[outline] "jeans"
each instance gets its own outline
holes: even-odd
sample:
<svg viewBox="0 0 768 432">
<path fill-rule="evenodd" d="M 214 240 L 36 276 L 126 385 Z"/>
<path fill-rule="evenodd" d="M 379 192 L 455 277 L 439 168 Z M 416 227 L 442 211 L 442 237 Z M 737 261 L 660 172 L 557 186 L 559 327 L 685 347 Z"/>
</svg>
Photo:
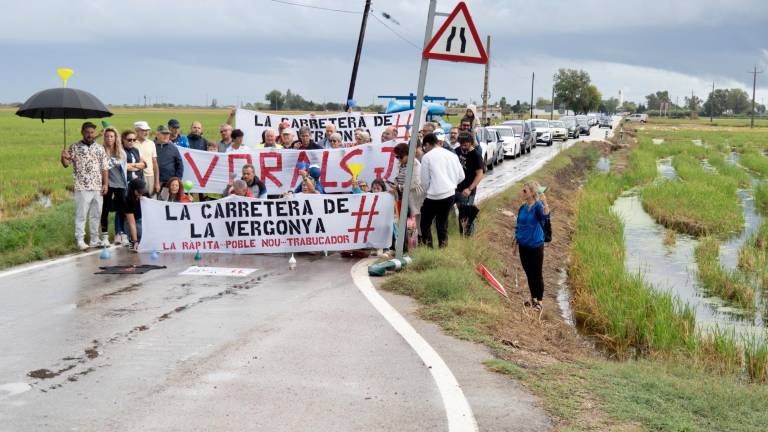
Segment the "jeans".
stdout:
<svg viewBox="0 0 768 432">
<path fill-rule="evenodd" d="M 455 197 L 455 202 L 458 208 L 463 205 L 470 206 L 474 206 L 476 193 L 473 191 L 470 196 L 465 198 L 462 192 L 456 192 Z M 475 219 L 473 219 L 471 223 L 467 225 L 467 229 L 464 233 L 464 227 L 459 218 L 459 232 L 463 235 L 470 236 L 474 234 L 475 230 Z"/>
<path fill-rule="evenodd" d="M 90 242 L 96 242 L 99 238 L 99 232 L 102 203 L 102 196 L 100 191 L 88 190 L 90 191 L 75 191 L 74 195 L 75 201 L 75 237 L 76 241 L 84 241 L 85 234 L 86 216 L 88 219 L 89 228 L 90 234 Z"/>
<path fill-rule="evenodd" d="M 421 209 L 421 218 L 420 222 L 421 234 L 421 243 L 429 247 L 433 247 L 433 243 L 431 227 L 433 220 L 436 220 L 436 225 L 439 247 L 442 248 L 447 246 L 448 234 L 448 219 L 450 211 L 454 203 L 455 197 L 456 196 L 452 195 L 448 197 L 440 200 L 425 199 Z"/>
<path fill-rule="evenodd" d="M 544 286 L 542 270 L 543 270 L 544 247 L 534 248 L 530 248 L 518 245 L 521 263 L 527 277 L 531 298 L 541 301 L 543 298 Z"/>
</svg>

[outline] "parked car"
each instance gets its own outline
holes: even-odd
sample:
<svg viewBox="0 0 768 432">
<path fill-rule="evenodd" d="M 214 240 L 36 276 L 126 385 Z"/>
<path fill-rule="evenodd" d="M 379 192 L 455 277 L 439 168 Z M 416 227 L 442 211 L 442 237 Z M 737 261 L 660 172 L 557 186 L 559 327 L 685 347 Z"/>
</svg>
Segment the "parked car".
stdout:
<svg viewBox="0 0 768 432">
<path fill-rule="evenodd" d="M 599 120 L 598 116 L 594 114 L 587 114 L 587 119 L 588 123 L 590 126 L 594 126 L 598 124 Z"/>
<path fill-rule="evenodd" d="M 514 128 L 518 127 L 522 130 L 521 141 L 521 154 L 530 153 L 535 145 L 535 136 L 529 123 L 525 121 L 521 120 L 510 120 L 502 123 L 503 126 L 510 126 Z"/>
<path fill-rule="evenodd" d="M 559 119 L 564 123 L 567 130 L 567 138 L 571 138 L 576 139 L 580 137 L 579 129 L 578 125 L 574 116 L 564 116 Z"/>
<path fill-rule="evenodd" d="M 565 125 L 563 121 L 557 120 L 548 121 L 552 135 L 552 141 L 556 140 L 565 141 L 568 139 L 568 130 Z"/>
<path fill-rule="evenodd" d="M 578 115 L 574 118 L 576 118 L 577 125 L 579 126 L 579 131 L 580 135 L 585 135 L 589 136 L 590 134 L 590 125 L 588 124 L 588 120 L 586 116 L 584 115 Z"/>
<path fill-rule="evenodd" d="M 498 162 L 498 158 L 499 148 L 498 137 L 495 131 L 491 131 L 485 127 L 480 127 L 476 129 L 476 139 L 480 146 L 482 158 L 487 169 L 491 171 Z"/>
<path fill-rule="evenodd" d="M 522 132 L 522 125 L 520 124 L 511 126 L 504 125 L 488 127 L 490 129 L 496 131 L 502 140 L 502 150 L 501 152 L 504 158 L 515 158 L 521 154 Z"/>
<path fill-rule="evenodd" d="M 646 114 L 632 114 L 624 118 L 625 121 L 635 122 L 646 123 L 648 120 L 648 115 Z"/>
<path fill-rule="evenodd" d="M 551 145 L 552 141 L 552 137 L 551 132 L 548 121 L 543 119 L 530 119 L 526 121 L 530 124 L 530 125 L 535 135 L 537 144 L 540 142 L 546 145 Z"/>
<path fill-rule="evenodd" d="M 599 120 L 599 128 L 608 127 L 606 128 L 612 129 L 612 119 L 610 116 L 604 115 L 606 116 L 601 116 Z"/>
</svg>

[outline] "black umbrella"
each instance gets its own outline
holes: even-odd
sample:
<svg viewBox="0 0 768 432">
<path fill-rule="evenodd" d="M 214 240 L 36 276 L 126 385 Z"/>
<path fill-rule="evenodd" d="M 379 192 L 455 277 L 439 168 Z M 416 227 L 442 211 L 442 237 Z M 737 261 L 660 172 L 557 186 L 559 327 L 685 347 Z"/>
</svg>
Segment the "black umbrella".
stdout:
<svg viewBox="0 0 768 432">
<path fill-rule="evenodd" d="M 64 145 L 66 148 L 66 119 L 81 119 L 109 117 L 113 115 L 100 100 L 87 91 L 64 87 L 44 90 L 36 93 L 32 96 L 17 110 L 16 115 L 24 117 L 44 119 L 64 119 Z"/>
</svg>

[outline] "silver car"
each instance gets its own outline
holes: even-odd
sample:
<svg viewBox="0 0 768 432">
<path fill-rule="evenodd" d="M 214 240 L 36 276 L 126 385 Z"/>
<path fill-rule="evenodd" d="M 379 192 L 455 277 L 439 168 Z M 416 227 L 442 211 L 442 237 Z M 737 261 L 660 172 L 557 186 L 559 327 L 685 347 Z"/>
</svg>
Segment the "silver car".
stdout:
<svg viewBox="0 0 768 432">
<path fill-rule="evenodd" d="M 500 126 L 492 126 L 487 129 L 495 130 L 501 138 L 502 142 L 503 158 L 515 158 L 521 154 L 522 132 L 522 125 L 509 125 L 511 126 L 502 125 Z"/>
</svg>

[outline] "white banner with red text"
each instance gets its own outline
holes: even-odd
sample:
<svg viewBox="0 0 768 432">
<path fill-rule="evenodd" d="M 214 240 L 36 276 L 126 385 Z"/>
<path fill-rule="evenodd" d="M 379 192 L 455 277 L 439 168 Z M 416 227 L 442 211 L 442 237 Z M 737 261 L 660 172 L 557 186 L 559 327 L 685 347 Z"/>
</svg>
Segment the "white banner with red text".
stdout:
<svg viewBox="0 0 768 432">
<path fill-rule="evenodd" d="M 294 190 L 301 180 L 299 172 L 299 163 L 319 165 L 321 173 L 320 181 L 326 193 L 341 192 L 350 192 L 352 188 L 352 172 L 349 165 L 362 165 L 362 170 L 358 178 L 369 183 L 376 178 L 389 179 L 397 174 L 397 164 L 393 152 L 395 141 L 377 145 L 369 144 L 347 148 L 323 150 L 289 150 L 259 149 L 238 153 L 223 153 L 194 150 L 179 147 L 184 166 L 183 180 L 191 181 L 193 186 L 190 192 L 222 193 L 233 176 L 240 178 L 243 165 L 250 164 L 254 166 L 257 175 L 266 185 L 268 194 L 279 194 Z"/>
<path fill-rule="evenodd" d="M 381 134 L 387 127 L 392 126 L 397 130 L 397 141 L 401 142 L 410 140 L 410 128 L 415 110 L 410 110 L 397 113 L 386 114 L 356 113 L 342 113 L 322 115 L 316 115 L 308 114 L 304 115 L 272 114 L 242 109 L 237 109 L 235 117 L 236 126 L 244 132 L 244 143 L 252 148 L 262 142 L 262 133 L 267 129 L 272 129 L 277 132 L 279 124 L 286 121 L 294 133 L 294 139 L 298 139 L 297 133 L 299 128 L 305 126 L 309 127 L 311 131 L 311 139 L 317 143 L 325 139 L 325 126 L 332 123 L 340 134 L 344 146 L 351 146 L 355 144 L 354 131 L 358 128 L 362 128 L 370 134 L 373 144 L 381 144 Z M 424 120 L 427 110 L 423 109 L 420 124 L 424 124 Z"/>
<path fill-rule="evenodd" d="M 139 252 L 168 252 L 193 253 L 197 251 L 208 253 L 284 253 L 318 251 L 336 251 L 367 248 L 385 248 L 390 246 L 392 241 L 394 216 L 394 196 L 389 193 L 339 195 L 297 194 L 291 199 L 263 200 L 234 196 L 219 200 L 196 203 L 175 203 L 142 198 L 142 236 Z"/>
</svg>

